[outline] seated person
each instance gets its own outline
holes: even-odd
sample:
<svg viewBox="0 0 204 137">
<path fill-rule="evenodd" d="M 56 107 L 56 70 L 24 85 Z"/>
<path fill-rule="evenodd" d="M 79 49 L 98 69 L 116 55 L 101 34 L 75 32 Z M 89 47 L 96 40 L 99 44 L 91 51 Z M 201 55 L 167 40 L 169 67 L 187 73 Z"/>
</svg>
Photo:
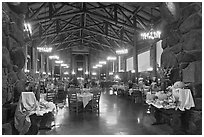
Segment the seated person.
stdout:
<svg viewBox="0 0 204 137">
<path fill-rule="evenodd" d="M 129 89 L 131 89 L 133 87 L 133 83 L 130 79 L 128 82 Z"/>
<path fill-rule="evenodd" d="M 153 77 L 152 82 L 150 86 L 150 89 L 152 92 L 156 92 L 160 90 L 160 88 L 158 86 L 156 77 Z"/>
</svg>

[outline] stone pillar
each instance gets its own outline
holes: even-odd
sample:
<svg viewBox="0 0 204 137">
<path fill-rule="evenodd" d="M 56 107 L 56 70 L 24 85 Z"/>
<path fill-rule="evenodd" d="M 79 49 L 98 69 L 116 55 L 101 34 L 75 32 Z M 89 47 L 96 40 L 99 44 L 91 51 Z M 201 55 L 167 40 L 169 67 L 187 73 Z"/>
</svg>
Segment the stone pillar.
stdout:
<svg viewBox="0 0 204 137">
<path fill-rule="evenodd" d="M 119 72 L 119 56 L 117 56 L 117 59 L 115 65 L 114 63 L 116 70 L 115 68 L 116 72 Z"/>
<path fill-rule="evenodd" d="M 133 45 L 134 43 L 133 48 L 133 62 L 135 73 L 134 74 L 136 75 L 134 76 L 138 78 L 138 57 L 137 44 L 137 34 L 135 29 L 134 34 L 133 38 L 134 42 Z M 137 82 L 136 80 L 135 82 Z"/>
<path fill-rule="evenodd" d="M 33 44 L 32 46 L 32 57 L 33 55 L 32 59 L 31 64 L 32 62 L 32 67 L 34 74 L 37 70 L 37 55 L 38 57 L 36 48 Z"/>
<path fill-rule="evenodd" d="M 46 59 L 46 66 L 47 70 L 46 71 L 47 73 L 50 72 L 49 63 L 49 58 L 47 54 Z"/>
<path fill-rule="evenodd" d="M 24 51 L 25 57 L 25 61 L 24 70 L 28 70 L 28 65 L 27 67 L 28 61 L 27 56 L 28 50 L 28 46 L 29 45 L 25 44 L 25 53 Z"/>
<path fill-rule="evenodd" d="M 115 65 L 115 61 L 113 61 L 112 64 L 113 65 L 112 68 L 113 68 L 112 71 L 115 72 L 116 72 Z"/>
<path fill-rule="evenodd" d="M 51 73 L 53 79 L 54 77 L 54 69 L 55 65 L 54 60 L 51 60 L 52 67 L 51 68 Z"/>
<path fill-rule="evenodd" d="M 151 45 L 150 54 L 150 64 L 153 69 L 153 77 L 157 77 L 157 64 L 156 53 L 157 55 L 156 50 L 156 44 L 152 44 L 154 45 Z"/>
<path fill-rule="evenodd" d="M 35 64 L 36 62 L 35 67 L 35 72 L 38 71 L 39 71 L 38 68 L 38 55 L 40 55 L 40 54 L 37 50 L 37 48 L 35 48 Z"/>
<path fill-rule="evenodd" d="M 85 55 L 85 73 L 88 72 L 88 55 Z"/>
<path fill-rule="evenodd" d="M 71 68 L 71 73 L 74 71 L 76 74 L 75 67 L 75 61 L 74 57 L 75 57 L 72 53 L 71 55 L 71 63 L 72 65 L 71 66 L 72 70 Z"/>
<path fill-rule="evenodd" d="M 127 70 L 127 58 L 128 57 L 124 56 L 124 72 L 128 71 Z"/>
<path fill-rule="evenodd" d="M 44 62 L 45 64 L 44 60 L 44 56 L 42 52 L 41 55 L 41 67 L 40 71 L 42 74 L 45 70 L 44 69 Z"/>
<path fill-rule="evenodd" d="M 90 54 L 88 54 L 88 79 L 91 74 L 91 67 L 90 58 Z"/>
</svg>

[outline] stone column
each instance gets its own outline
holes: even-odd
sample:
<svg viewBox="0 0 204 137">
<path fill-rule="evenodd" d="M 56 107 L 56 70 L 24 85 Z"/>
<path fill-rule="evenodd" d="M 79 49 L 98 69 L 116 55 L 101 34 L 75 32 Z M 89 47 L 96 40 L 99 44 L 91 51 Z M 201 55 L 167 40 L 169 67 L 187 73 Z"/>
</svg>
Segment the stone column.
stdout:
<svg viewBox="0 0 204 137">
<path fill-rule="evenodd" d="M 123 59 L 124 59 L 124 72 L 128 71 L 127 70 L 127 57 L 125 55 Z"/>
<path fill-rule="evenodd" d="M 156 53 L 157 55 L 156 50 L 156 44 L 152 44 L 151 46 L 150 53 L 150 60 L 151 64 L 150 62 L 152 69 L 153 67 L 153 77 L 157 77 L 157 66 Z"/>
<path fill-rule="evenodd" d="M 113 61 L 112 64 L 112 71 L 115 72 L 116 72 L 115 67 L 115 61 Z"/>
<path fill-rule="evenodd" d="M 85 55 L 85 69 L 84 73 L 88 72 L 88 55 Z"/>
<path fill-rule="evenodd" d="M 41 67 L 40 71 L 42 74 L 45 70 L 44 69 L 44 56 L 42 52 L 41 54 Z"/>
<path fill-rule="evenodd" d="M 72 67 L 71 73 L 74 71 L 76 74 L 75 69 L 75 61 L 74 57 L 75 57 L 72 53 L 71 56 L 71 65 L 72 63 L 71 69 Z"/>
<path fill-rule="evenodd" d="M 116 71 L 114 72 L 119 72 L 119 56 L 117 56 L 117 59 L 115 65 L 114 63 L 116 70 L 115 68 Z"/>
<path fill-rule="evenodd" d="M 47 54 L 46 59 L 46 66 L 47 70 L 46 71 L 47 73 L 50 72 L 49 63 L 49 58 Z"/>
<path fill-rule="evenodd" d="M 91 63 L 90 58 L 90 54 L 88 54 L 88 79 L 91 74 L 91 64 L 90 61 Z"/>
<path fill-rule="evenodd" d="M 137 34 L 135 29 L 134 34 L 133 39 L 134 41 L 133 45 L 134 43 L 133 48 L 133 62 L 135 73 L 134 72 L 135 77 L 133 78 L 137 77 L 138 79 L 138 55 L 137 42 Z"/>
<path fill-rule="evenodd" d="M 32 67 L 34 74 L 37 70 L 37 51 L 36 46 L 35 48 L 33 44 L 32 51 L 32 57 L 33 55 L 32 59 L 31 64 L 32 62 Z"/>
<path fill-rule="evenodd" d="M 27 67 L 28 61 L 27 56 L 28 50 L 28 46 L 29 45 L 25 44 L 25 53 L 24 51 L 25 55 L 25 61 L 24 70 L 28 70 L 28 65 Z"/>
</svg>

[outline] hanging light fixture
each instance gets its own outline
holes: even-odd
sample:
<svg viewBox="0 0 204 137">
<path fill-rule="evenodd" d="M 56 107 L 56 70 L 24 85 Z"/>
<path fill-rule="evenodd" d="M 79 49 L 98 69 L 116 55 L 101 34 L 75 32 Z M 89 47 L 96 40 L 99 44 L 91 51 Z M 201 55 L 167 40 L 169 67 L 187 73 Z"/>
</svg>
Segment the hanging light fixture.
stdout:
<svg viewBox="0 0 204 137">
<path fill-rule="evenodd" d="M 49 59 L 54 59 L 59 60 L 59 56 L 55 55 L 51 56 L 49 56 Z"/>
<path fill-rule="evenodd" d="M 46 45 L 42 47 L 37 47 L 37 50 L 40 52 L 51 52 L 52 51 L 52 47 L 49 47 Z"/>
<path fill-rule="evenodd" d="M 152 40 L 160 38 L 161 33 L 162 32 L 158 30 L 154 30 L 154 29 L 153 25 L 154 27 L 153 20 L 151 19 L 150 27 L 149 31 L 142 33 L 141 32 L 141 37 L 144 41 L 145 40 L 147 39 Z M 151 16 L 152 14 L 152 7 L 151 9 Z"/>
<path fill-rule="evenodd" d="M 38 47 L 37 48 L 38 51 L 41 52 L 52 52 L 52 47 L 47 46 L 47 36 L 44 37 L 46 37 L 45 40 L 46 38 L 45 45 L 44 46 Z M 46 7 L 45 9 L 45 15 L 46 13 Z M 47 32 L 44 33 L 47 34 Z"/>
<path fill-rule="evenodd" d="M 118 49 L 120 50 L 116 50 L 116 54 L 122 55 L 120 54 L 127 54 L 128 53 L 128 49 Z"/>
</svg>

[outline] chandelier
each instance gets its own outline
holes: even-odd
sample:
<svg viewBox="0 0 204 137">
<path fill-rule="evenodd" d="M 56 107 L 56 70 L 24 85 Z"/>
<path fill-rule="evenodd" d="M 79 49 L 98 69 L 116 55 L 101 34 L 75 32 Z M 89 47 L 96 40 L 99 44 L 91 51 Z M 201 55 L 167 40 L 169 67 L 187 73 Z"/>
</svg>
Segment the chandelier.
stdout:
<svg viewBox="0 0 204 137">
<path fill-rule="evenodd" d="M 49 59 L 54 59 L 59 60 L 59 57 L 56 55 L 52 55 L 54 56 L 49 56 Z"/>
<path fill-rule="evenodd" d="M 40 52 L 51 52 L 52 51 L 52 47 L 42 46 L 44 47 L 37 47 L 37 50 Z"/>
<path fill-rule="evenodd" d="M 128 53 L 128 49 L 118 49 L 120 50 L 116 50 L 116 54 L 122 55 L 120 54 L 127 54 Z"/>
<path fill-rule="evenodd" d="M 145 39 L 150 40 L 159 39 L 161 34 L 161 31 L 155 30 L 154 31 L 153 19 L 151 19 L 150 27 L 149 31 L 142 33 L 141 32 L 141 37 L 143 40 L 147 40 Z M 152 7 L 151 10 L 151 16 L 153 16 L 152 13 Z"/>
<path fill-rule="evenodd" d="M 154 25 L 151 25 L 151 27 L 149 31 L 147 32 L 145 32 L 141 34 L 141 38 L 144 40 L 149 39 L 153 39 L 151 40 L 155 39 L 160 38 L 161 32 L 159 31 L 154 30 L 152 26 Z"/>
</svg>

